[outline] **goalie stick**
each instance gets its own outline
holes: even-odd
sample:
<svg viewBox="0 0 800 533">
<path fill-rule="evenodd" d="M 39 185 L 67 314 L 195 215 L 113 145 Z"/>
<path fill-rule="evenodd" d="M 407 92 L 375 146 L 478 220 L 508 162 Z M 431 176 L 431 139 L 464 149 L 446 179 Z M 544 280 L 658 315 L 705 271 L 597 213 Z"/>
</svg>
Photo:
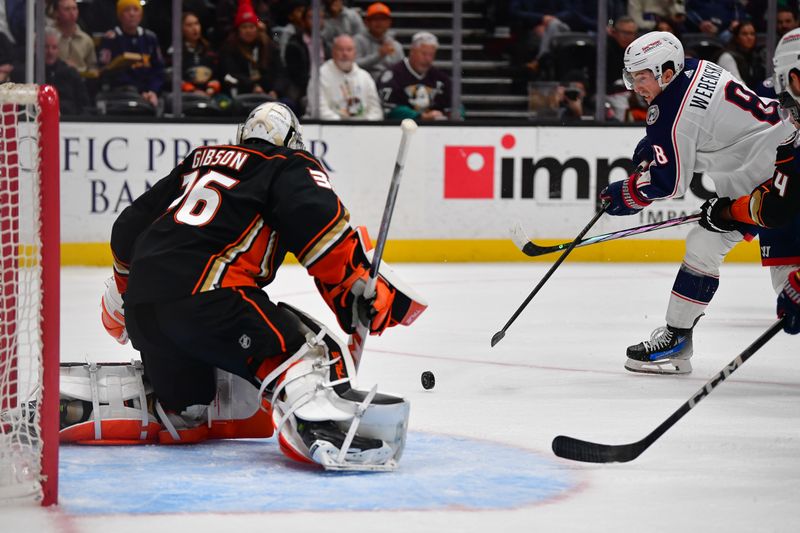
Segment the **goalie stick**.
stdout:
<svg viewBox="0 0 800 533">
<path fill-rule="evenodd" d="M 603 202 L 601 208 L 593 217 L 590 221 L 570 244 L 549 270 L 538 284 L 514 313 L 501 330 L 495 333 L 490 341 L 493 348 L 505 336 L 505 332 L 539 291 L 554 272 L 561 264 L 576 246 L 581 239 L 605 212 L 609 206 L 608 202 Z"/>
<path fill-rule="evenodd" d="M 367 300 L 375 295 L 378 273 L 399 187 L 401 177 L 404 166 L 411 135 L 417 130 L 417 124 L 411 119 L 404 119 L 401 123 L 402 135 L 384 210 L 369 272 L 369 278 L 362 296 Z M 369 329 L 369 325 L 358 322 L 355 333 L 351 335 L 348 344 L 356 369 L 358 369 Z"/>
<path fill-rule="evenodd" d="M 678 409 L 648 435 L 639 441 L 630 444 L 608 445 L 581 440 L 566 436 L 557 436 L 552 443 L 553 452 L 560 457 L 578 461 L 595 463 L 628 462 L 634 460 L 704 398 L 712 392 L 715 387 L 719 385 L 782 329 L 784 318 L 777 321 L 730 363 L 713 377 Z"/>
<path fill-rule="evenodd" d="M 664 221 L 616 231 L 583 239 L 579 241 L 575 247 L 581 247 L 662 229 L 699 221 L 701 213 L 697 213 Z M 512 239 L 520 250 L 525 254 L 532 257 L 544 255 L 560 251 L 569 246 L 573 241 L 550 246 L 544 246 L 538 245 L 529 238 L 522 227 L 521 223 L 517 223 L 511 230 Z"/>
</svg>

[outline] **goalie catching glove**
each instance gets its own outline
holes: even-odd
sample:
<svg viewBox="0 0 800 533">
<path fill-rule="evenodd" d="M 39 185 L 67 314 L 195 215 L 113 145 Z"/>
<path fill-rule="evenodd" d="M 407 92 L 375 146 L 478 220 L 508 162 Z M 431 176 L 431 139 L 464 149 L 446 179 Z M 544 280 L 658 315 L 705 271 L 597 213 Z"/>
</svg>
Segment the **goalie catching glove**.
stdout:
<svg viewBox="0 0 800 533">
<path fill-rule="evenodd" d="M 114 278 L 112 277 L 107 279 L 105 283 L 106 289 L 101 301 L 102 312 L 101 317 L 103 325 L 108 333 L 118 342 L 123 345 L 128 342 L 128 334 L 126 328 L 122 296 L 121 296 Z"/>
<path fill-rule="evenodd" d="M 368 327 L 371 334 L 380 334 L 387 328 L 400 324 L 409 326 L 428 306 L 414 291 L 400 280 L 386 263 L 381 262 L 374 294 L 365 297 L 364 293 L 368 282 L 372 256 L 371 244 L 365 227 L 360 227 L 355 231 L 351 231 L 321 259 L 307 270 L 314 278 L 318 289 L 324 300 L 335 314 L 341 328 L 349 334 L 354 333 L 359 322 Z"/>
</svg>

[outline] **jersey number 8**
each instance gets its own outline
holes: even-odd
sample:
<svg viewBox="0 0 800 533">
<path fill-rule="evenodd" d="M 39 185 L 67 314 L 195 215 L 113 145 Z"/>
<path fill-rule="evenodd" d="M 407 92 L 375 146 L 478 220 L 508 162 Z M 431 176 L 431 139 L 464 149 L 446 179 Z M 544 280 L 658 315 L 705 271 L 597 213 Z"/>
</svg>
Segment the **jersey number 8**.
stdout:
<svg viewBox="0 0 800 533">
<path fill-rule="evenodd" d="M 781 121 L 777 102 L 766 104 L 752 91 L 738 83 L 730 80 L 725 87 L 725 99 L 740 108 L 748 112 L 760 122 L 766 122 L 772 125 L 776 124 Z"/>
</svg>

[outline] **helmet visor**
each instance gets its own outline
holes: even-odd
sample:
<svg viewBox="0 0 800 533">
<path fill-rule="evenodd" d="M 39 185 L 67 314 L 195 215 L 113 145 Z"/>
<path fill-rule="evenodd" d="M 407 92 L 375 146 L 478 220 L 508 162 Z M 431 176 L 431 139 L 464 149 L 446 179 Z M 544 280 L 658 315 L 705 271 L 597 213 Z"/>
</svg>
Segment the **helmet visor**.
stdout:
<svg viewBox="0 0 800 533">
<path fill-rule="evenodd" d="M 634 84 L 634 82 L 633 75 L 625 69 L 623 68 L 622 74 L 622 78 L 624 82 L 625 86 L 628 90 L 633 90 Z"/>
</svg>

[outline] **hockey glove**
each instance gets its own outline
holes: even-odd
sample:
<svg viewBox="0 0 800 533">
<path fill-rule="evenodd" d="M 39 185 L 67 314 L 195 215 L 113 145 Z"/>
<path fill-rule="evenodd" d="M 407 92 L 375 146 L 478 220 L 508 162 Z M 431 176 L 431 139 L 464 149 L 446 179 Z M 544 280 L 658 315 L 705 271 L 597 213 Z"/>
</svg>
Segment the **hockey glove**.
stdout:
<svg viewBox="0 0 800 533">
<path fill-rule="evenodd" d="M 637 171 L 632 174 L 626 179 L 611 183 L 600 192 L 600 199 L 609 204 L 606 211 L 609 215 L 616 216 L 625 216 L 637 213 L 652 202 L 646 199 L 637 189 L 636 183 L 641 174 Z"/>
<path fill-rule="evenodd" d="M 779 296 L 777 302 L 777 315 L 784 318 L 784 332 L 791 334 L 796 334 L 800 333 L 800 269 L 790 274 L 783 291 Z"/>
<path fill-rule="evenodd" d="M 121 344 L 126 344 L 128 341 L 123 305 L 123 301 L 113 277 L 106 279 L 106 290 L 101 300 L 102 313 L 101 317 L 103 325 L 108 333 Z"/>
<path fill-rule="evenodd" d="M 746 229 L 741 224 L 736 221 L 731 219 L 730 208 L 734 201 L 726 197 L 719 198 L 715 197 L 708 200 L 701 206 L 701 217 L 698 222 L 705 229 L 712 232 L 725 233 L 735 231 L 741 231 Z"/>
<path fill-rule="evenodd" d="M 315 283 L 323 298 L 335 314 L 342 329 L 348 333 L 354 333 L 359 322 L 368 326 L 371 334 L 380 334 L 387 328 L 400 324 L 407 325 L 411 324 L 427 305 L 411 290 L 394 277 L 389 266 L 383 263 L 377 281 L 375 294 L 368 298 L 363 297 L 369 276 L 370 258 L 368 253 L 371 247 L 365 229 L 359 228 L 359 232 L 353 231 L 334 247 L 322 258 L 309 268 L 309 272 L 315 279 Z"/>
</svg>

